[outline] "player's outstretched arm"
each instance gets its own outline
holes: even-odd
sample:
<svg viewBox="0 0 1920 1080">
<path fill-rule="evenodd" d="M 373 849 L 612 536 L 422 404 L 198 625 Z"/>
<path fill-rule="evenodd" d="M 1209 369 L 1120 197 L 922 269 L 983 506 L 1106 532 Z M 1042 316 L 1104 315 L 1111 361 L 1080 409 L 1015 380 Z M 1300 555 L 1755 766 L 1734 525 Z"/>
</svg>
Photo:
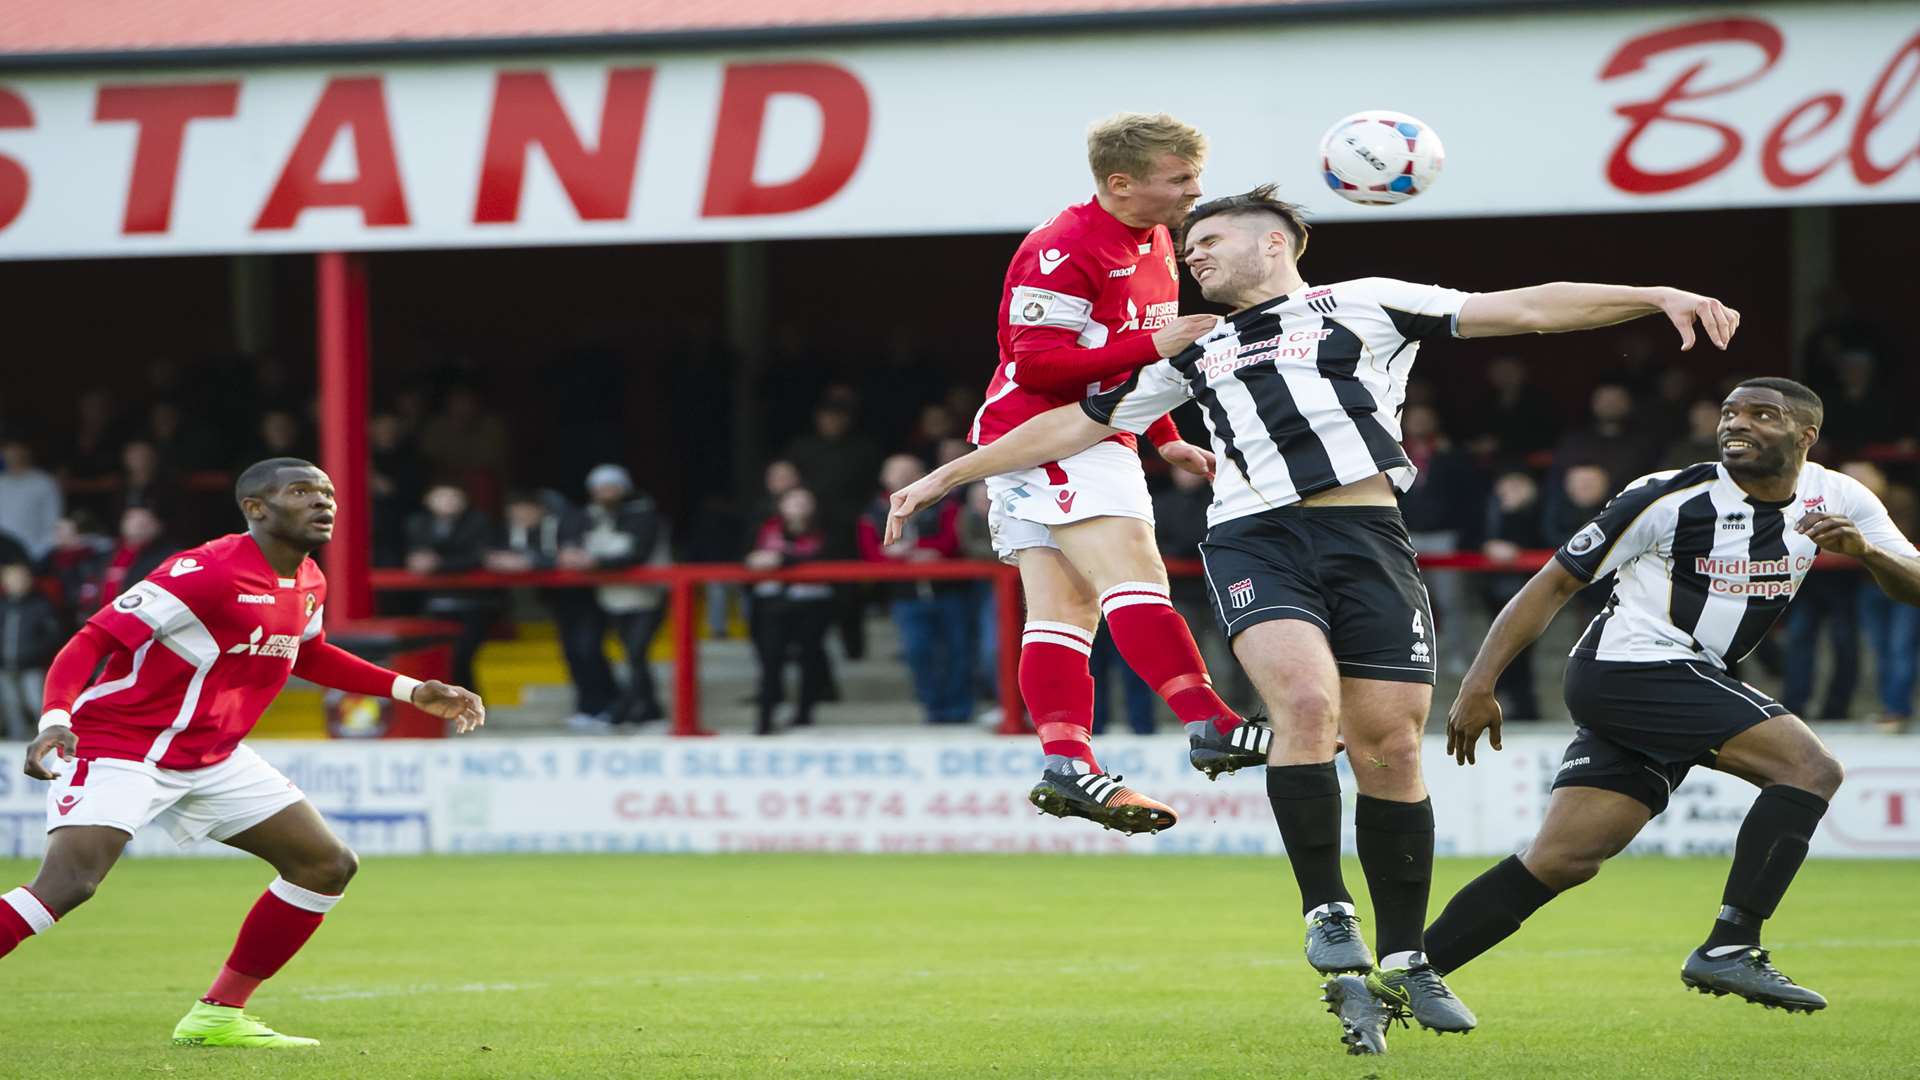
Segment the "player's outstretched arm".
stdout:
<svg viewBox="0 0 1920 1080">
<path fill-rule="evenodd" d="M 1696 342 L 1694 324 L 1697 320 L 1712 344 L 1726 350 L 1739 325 L 1739 313 L 1716 299 L 1668 287 L 1645 287 L 1561 282 L 1470 296 L 1460 310 L 1456 324 L 1460 337 L 1471 338 L 1572 331 L 1610 326 L 1656 313 L 1665 313 L 1680 334 L 1682 351 L 1690 350 Z"/>
<path fill-rule="evenodd" d="M 1475 749 L 1482 730 L 1488 732 L 1491 749 L 1501 750 L 1500 732 L 1502 715 L 1493 690 L 1499 677 L 1518 654 L 1536 641 L 1570 597 L 1587 584 L 1553 560 L 1543 567 L 1499 613 L 1462 682 L 1459 693 L 1450 710 L 1447 727 L 1447 751 L 1461 765 L 1475 763 Z"/>
<path fill-rule="evenodd" d="M 420 681 L 369 662 L 321 638 L 303 643 L 296 659 L 292 674 L 322 686 L 368 697 L 389 697 L 405 701 L 429 713 L 454 722 L 456 733 L 464 734 L 485 724 L 485 710 L 481 699 L 470 690 L 434 680 Z"/>
<path fill-rule="evenodd" d="M 913 514 L 939 500 L 956 487 L 992 476 L 1033 467 L 1070 456 L 1121 430 L 1092 420 L 1078 404 L 1069 404 L 1038 415 L 994 441 L 936 469 L 918 481 L 892 494 L 884 544 L 891 544 L 898 540 L 905 523 Z"/>
</svg>

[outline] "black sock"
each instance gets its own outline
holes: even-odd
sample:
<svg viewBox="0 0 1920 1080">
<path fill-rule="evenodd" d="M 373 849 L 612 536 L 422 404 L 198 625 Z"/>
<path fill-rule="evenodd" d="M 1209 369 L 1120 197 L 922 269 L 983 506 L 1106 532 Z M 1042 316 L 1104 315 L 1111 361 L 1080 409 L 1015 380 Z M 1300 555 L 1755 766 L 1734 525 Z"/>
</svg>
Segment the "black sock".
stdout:
<svg viewBox="0 0 1920 1080">
<path fill-rule="evenodd" d="M 1723 909 L 1702 949 L 1739 945 L 1758 945 L 1761 922 L 1771 917 L 1807 854 L 1809 842 L 1829 804 L 1823 798 L 1801 789 L 1775 784 L 1761 790 L 1738 832 L 1732 867 L 1723 894 Z"/>
<path fill-rule="evenodd" d="M 1537 879 L 1517 856 L 1510 856 L 1461 888 L 1425 933 L 1425 951 L 1432 966 L 1443 974 L 1452 972 L 1513 934 L 1526 919 L 1558 894 Z"/>
<path fill-rule="evenodd" d="M 1401 951 L 1421 951 L 1431 880 L 1435 830 L 1430 798 L 1407 804 L 1362 795 L 1357 798 L 1356 817 L 1357 854 L 1367 879 L 1376 919 L 1376 950 L 1382 958 Z"/>
<path fill-rule="evenodd" d="M 1340 828 L 1342 811 L 1337 770 L 1332 761 L 1326 763 L 1268 767 L 1266 775 L 1270 803 L 1302 896 L 1303 915 L 1324 903 L 1353 902 L 1343 882 L 1340 864 Z"/>
</svg>

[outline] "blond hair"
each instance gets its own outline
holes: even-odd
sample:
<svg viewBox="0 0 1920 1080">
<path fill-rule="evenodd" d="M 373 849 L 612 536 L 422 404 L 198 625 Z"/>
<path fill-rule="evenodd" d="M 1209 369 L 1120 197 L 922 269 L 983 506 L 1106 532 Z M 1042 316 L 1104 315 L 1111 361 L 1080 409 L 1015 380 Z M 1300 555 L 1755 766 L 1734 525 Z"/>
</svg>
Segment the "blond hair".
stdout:
<svg viewBox="0 0 1920 1080">
<path fill-rule="evenodd" d="M 1087 139 L 1089 164 L 1098 185 L 1104 190 L 1109 176 L 1117 172 L 1145 181 L 1158 157 L 1166 153 L 1192 163 L 1196 168 L 1204 165 L 1207 143 L 1205 136 L 1195 128 L 1165 113 L 1148 114 L 1123 112 L 1096 122 L 1088 130 Z"/>
</svg>

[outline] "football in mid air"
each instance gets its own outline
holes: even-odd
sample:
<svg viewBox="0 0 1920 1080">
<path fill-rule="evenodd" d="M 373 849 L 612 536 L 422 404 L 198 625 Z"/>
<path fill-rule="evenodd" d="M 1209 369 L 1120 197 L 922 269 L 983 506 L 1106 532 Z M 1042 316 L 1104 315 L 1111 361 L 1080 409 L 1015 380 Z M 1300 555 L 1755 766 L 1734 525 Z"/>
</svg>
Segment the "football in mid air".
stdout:
<svg viewBox="0 0 1920 1080">
<path fill-rule="evenodd" d="M 1370 110 L 1348 116 L 1335 123 L 1321 139 L 1323 177 L 1335 193 L 1354 203 L 1379 205 L 1404 202 L 1432 187 L 1443 166 L 1444 152 L 1440 139 L 1431 128 L 1412 116 L 1387 110 Z"/>
</svg>

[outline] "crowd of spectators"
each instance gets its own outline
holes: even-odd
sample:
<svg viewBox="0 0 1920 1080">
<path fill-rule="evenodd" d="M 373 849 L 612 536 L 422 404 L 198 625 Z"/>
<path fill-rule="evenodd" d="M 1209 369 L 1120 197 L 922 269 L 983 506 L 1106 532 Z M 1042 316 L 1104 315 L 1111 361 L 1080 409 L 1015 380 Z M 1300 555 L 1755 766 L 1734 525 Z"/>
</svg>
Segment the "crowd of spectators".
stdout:
<svg viewBox="0 0 1920 1080">
<path fill-rule="evenodd" d="M 809 412 L 780 401 L 761 489 L 739 497 L 707 489 L 669 516 L 617 461 L 531 488 L 510 420 L 470 388 L 396 395 L 369 423 L 373 562 L 428 575 L 464 571 L 609 570 L 679 561 L 778 569 L 828 559 L 910 566 L 991 558 L 985 489 L 977 484 L 916 515 L 898 543 L 882 544 L 888 493 L 962 453 L 978 389 L 939 386 L 902 351 L 856 384 L 814 377 L 801 352 L 773 378 L 778 394 L 808 394 Z M 313 456 L 312 403 L 289 392 L 283 367 L 264 364 L 243 406 L 258 422 L 236 433 L 195 421 L 163 393 L 121 408 L 102 392 L 77 399 L 63 446 L 39 445 L 0 425 L 0 726 L 15 739 L 31 731 L 43 667 L 78 622 L 182 546 L 232 528 L 229 487 L 236 469 L 268 455 Z M 1568 424 L 1558 401 L 1519 360 L 1494 358 L 1478 381 L 1415 379 L 1401 417 L 1407 451 L 1419 471 L 1401 506 L 1416 549 L 1430 553 L 1477 553 L 1500 564 L 1558 543 L 1579 529 L 1619 488 L 1644 473 L 1714 458 L 1722 385 L 1703 385 L 1683 366 L 1660 363 L 1638 329 L 1620 337 L 1619 363 L 1592 382 L 1582 419 Z M 984 580 L 888 580 L 883 583 L 829 584 L 764 580 L 744 587 L 712 585 L 703 593 L 708 636 L 745 633 L 762 672 L 751 699 L 761 733 L 814 723 L 818 707 L 841 696 L 828 640 L 848 659 L 866 655 L 868 619 L 882 613 L 892 621 L 921 721 L 966 724 L 991 713 L 997 694 L 997 626 L 992 590 Z M 1887 602 L 1861 574 L 1816 573 L 1759 660 L 1783 679 L 1787 707 L 1816 719 L 1847 716 L 1866 648 L 1873 656 L 1879 714 L 1895 725 L 1911 716 L 1920 649 L 1920 611 Z M 666 614 L 661 586 L 618 583 L 536 589 L 532 598 L 554 625 L 575 696 L 569 726 L 582 731 L 636 730 L 665 716 L 648 657 Z M 1845 469 L 1882 496 L 1902 530 L 1916 535 L 1915 448 L 1883 392 L 1888 343 L 1863 323 L 1837 316 L 1814 332 L 1801 365 L 1827 400 L 1827 422 L 1815 459 Z M 500 589 L 446 589 L 380 598 L 384 609 L 424 615 L 453 626 L 453 679 L 486 692 L 473 660 L 515 611 Z M 1146 451 L 1162 553 L 1173 560 L 1197 557 L 1211 493 L 1203 479 L 1163 466 Z M 1432 572 L 1428 579 L 1440 627 L 1484 622 L 1529 576 L 1518 567 L 1507 573 Z M 1099 688 L 1095 725 L 1152 731 L 1158 703 L 1100 635 L 1091 660 Z M 1172 598 L 1194 629 L 1217 681 L 1240 701 L 1252 697 L 1215 626 L 1201 578 L 1176 575 Z M 1531 655 L 1521 654 L 1498 687 L 1509 718 L 1541 716 Z M 1441 663 L 1457 672 L 1472 654 L 1472 634 L 1442 634 Z M 1602 584 L 1575 601 L 1590 612 L 1605 598 Z M 625 663 L 609 660 L 608 637 Z"/>
</svg>

